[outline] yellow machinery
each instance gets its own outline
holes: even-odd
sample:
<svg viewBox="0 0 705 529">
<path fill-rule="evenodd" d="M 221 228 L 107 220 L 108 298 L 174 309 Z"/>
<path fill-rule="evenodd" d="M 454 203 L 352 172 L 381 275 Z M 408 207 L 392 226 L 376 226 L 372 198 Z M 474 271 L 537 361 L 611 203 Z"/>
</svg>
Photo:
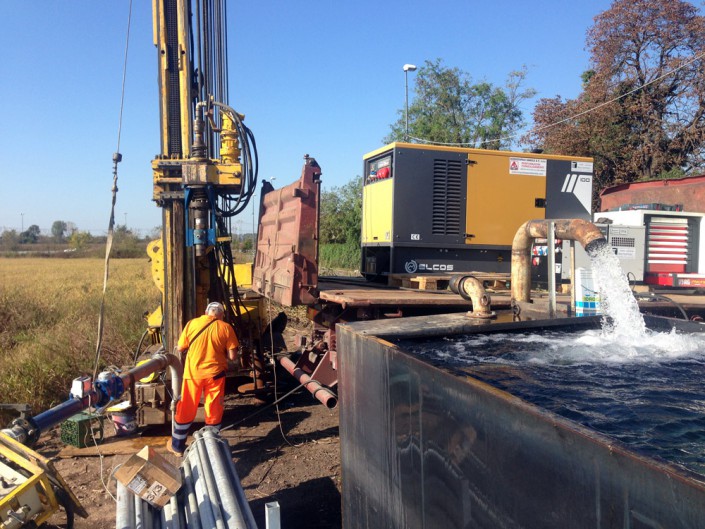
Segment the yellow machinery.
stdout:
<svg viewBox="0 0 705 529">
<path fill-rule="evenodd" d="M 0 432 L 0 529 L 17 529 L 29 524 L 41 525 L 62 505 L 66 509 L 69 527 L 74 513 L 86 518 L 86 512 L 48 459 Z"/>
<path fill-rule="evenodd" d="M 159 60 L 159 98 L 161 122 L 161 154 L 152 162 L 154 191 L 153 198 L 162 209 L 163 229 L 161 242 L 154 252 L 160 252 L 163 275 L 163 342 L 167 350 L 172 350 L 186 321 L 202 313 L 209 301 L 222 301 L 226 307 L 226 320 L 235 326 L 241 341 L 248 342 L 250 333 L 239 304 L 231 248 L 231 219 L 243 211 L 254 193 L 257 180 L 257 154 L 252 132 L 243 124 L 244 117 L 227 104 L 226 6 L 224 0 L 208 0 L 194 3 L 187 0 L 154 0 L 154 38 Z"/>
<path fill-rule="evenodd" d="M 264 361 L 261 357 L 260 338 L 268 319 L 259 297 L 251 296 L 246 301 L 241 297 L 240 288 L 251 283 L 251 265 L 239 265 L 234 262 L 231 246 L 231 220 L 244 210 L 254 193 L 257 180 L 257 154 L 253 133 L 244 125 L 244 116 L 229 106 L 227 89 L 226 6 L 224 0 L 153 0 L 153 29 L 158 58 L 161 152 L 152 162 L 153 182 L 153 199 L 162 210 L 162 238 L 148 244 L 154 281 L 162 294 L 162 305 L 148 316 L 149 353 L 162 346 L 172 352 L 186 321 L 202 314 L 209 301 L 220 301 L 226 308 L 225 320 L 234 327 L 243 348 L 241 368 L 254 379 L 248 389 L 261 389 Z M 137 424 L 142 425 L 164 423 L 170 419 L 166 404 L 168 397 L 163 382 L 136 387 Z M 136 352 L 136 360 L 143 347 L 141 343 Z"/>
<path fill-rule="evenodd" d="M 158 58 L 161 152 L 152 163 L 153 199 L 162 210 L 162 238 L 149 244 L 153 278 L 162 293 L 162 305 L 148 316 L 148 329 L 143 337 L 151 336 L 152 349 L 172 351 L 187 320 L 203 313 L 209 301 L 220 301 L 226 308 L 225 320 L 234 327 L 242 346 L 241 369 L 254 377 L 252 382 L 240 388 L 259 390 L 264 386 L 261 376 L 265 366 L 259 344 L 268 318 L 260 298 L 254 294 L 241 295 L 239 286 L 252 283 L 251 266 L 236 266 L 231 249 L 231 219 L 245 210 L 257 184 L 257 155 L 254 136 L 244 123 L 244 117 L 227 104 L 226 0 L 153 0 L 153 29 Z M 74 380 L 69 400 L 32 418 L 15 420 L 9 428 L 0 432 L 0 529 L 42 525 L 63 504 L 69 514 L 87 515 L 49 461 L 20 443 L 32 444 L 46 430 L 87 407 L 104 407 L 121 397 L 127 388 L 137 409 L 139 424 L 168 423 L 170 394 L 178 394 L 181 378 L 171 373 L 172 389 L 167 390 L 163 378 L 155 383 L 150 374 L 174 368 L 172 355 L 159 354 L 124 373 L 102 372 L 94 382 L 87 376 Z M 114 162 L 120 162 L 121 154 L 115 153 Z"/>
<path fill-rule="evenodd" d="M 509 272 L 512 238 L 525 219 L 560 218 L 577 218 L 590 219 L 593 169 L 592 159 L 585 158 L 399 143 L 393 143 L 364 156 L 364 171 L 362 237 L 362 271 L 368 278 L 407 273 L 440 273 L 474 271 L 491 272 Z"/>
</svg>

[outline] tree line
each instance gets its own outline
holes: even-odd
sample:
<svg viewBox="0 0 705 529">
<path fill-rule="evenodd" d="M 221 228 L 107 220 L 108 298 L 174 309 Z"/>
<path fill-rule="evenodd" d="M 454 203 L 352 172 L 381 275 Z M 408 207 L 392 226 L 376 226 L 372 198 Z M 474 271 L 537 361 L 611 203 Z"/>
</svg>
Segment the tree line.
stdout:
<svg viewBox="0 0 705 529">
<path fill-rule="evenodd" d="M 102 256 L 107 236 L 94 236 L 90 232 L 80 230 L 71 222 L 59 220 L 53 222 L 50 235 L 43 235 L 38 225 L 32 224 L 25 230 L 19 232 L 13 229 L 3 231 L 0 235 L 0 252 L 13 253 L 24 251 L 35 253 L 76 252 L 82 256 Z M 160 237 L 158 228 L 143 238 L 124 225 L 118 225 L 114 227 L 113 240 L 113 256 L 118 257 L 141 257 L 145 255 L 145 242 Z"/>
</svg>

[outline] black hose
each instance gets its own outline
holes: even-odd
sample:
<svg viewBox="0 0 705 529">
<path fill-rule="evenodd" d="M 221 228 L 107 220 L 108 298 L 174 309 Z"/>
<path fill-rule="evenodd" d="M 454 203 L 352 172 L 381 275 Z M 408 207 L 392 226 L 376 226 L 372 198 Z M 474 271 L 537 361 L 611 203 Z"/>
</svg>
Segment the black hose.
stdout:
<svg viewBox="0 0 705 529">
<path fill-rule="evenodd" d="M 134 355 L 133 362 L 134 363 L 136 363 L 140 353 L 145 338 L 149 332 L 149 329 L 146 329 L 142 335 L 139 342 Z"/>
<path fill-rule="evenodd" d="M 684 320 L 689 320 L 687 313 L 683 307 L 678 303 L 670 298 L 666 296 L 650 293 L 641 294 L 639 293 L 633 293 L 637 299 L 643 299 L 651 301 L 666 301 L 672 304 L 680 311 L 682 315 Z"/>
<path fill-rule="evenodd" d="M 62 488 L 55 485 L 51 487 L 58 502 L 64 509 L 66 513 L 66 529 L 73 529 L 74 525 L 75 513 L 74 505 L 69 496 L 67 492 Z"/>
</svg>

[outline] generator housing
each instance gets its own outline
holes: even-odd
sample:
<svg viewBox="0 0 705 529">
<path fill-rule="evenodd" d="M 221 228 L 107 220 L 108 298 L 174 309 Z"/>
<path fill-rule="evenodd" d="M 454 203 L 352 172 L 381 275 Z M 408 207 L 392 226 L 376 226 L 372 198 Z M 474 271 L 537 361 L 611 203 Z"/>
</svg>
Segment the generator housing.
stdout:
<svg viewBox="0 0 705 529">
<path fill-rule="evenodd" d="M 370 280 L 394 274 L 416 274 L 466 272 L 509 273 L 512 241 L 517 230 L 526 220 L 576 218 L 590 220 L 592 207 L 593 163 L 591 158 L 447 147 L 402 143 L 392 143 L 364 156 L 362 222 L 362 273 Z"/>
</svg>

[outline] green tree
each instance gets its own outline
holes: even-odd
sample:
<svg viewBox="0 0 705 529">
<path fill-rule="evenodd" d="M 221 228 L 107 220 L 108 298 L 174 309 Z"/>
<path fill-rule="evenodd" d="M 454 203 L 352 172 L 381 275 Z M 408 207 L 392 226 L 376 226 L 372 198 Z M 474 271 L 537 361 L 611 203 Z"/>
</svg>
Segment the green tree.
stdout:
<svg viewBox="0 0 705 529">
<path fill-rule="evenodd" d="M 444 67 L 441 58 L 434 61 L 427 61 L 418 69 L 415 86 L 415 96 L 409 107 L 409 136 L 412 141 L 419 139 L 425 141 L 452 144 L 462 144 L 476 148 L 498 149 L 510 146 L 513 142 L 511 136 L 525 124 L 519 104 L 535 95 L 535 91 L 523 87 L 527 72 L 525 67 L 509 74 L 505 87 L 498 87 L 486 82 L 473 83 L 470 75 L 457 68 Z M 391 125 L 391 133 L 382 140 L 386 143 L 404 140 L 406 127 L 405 110 L 401 108 L 398 121 Z"/>
<path fill-rule="evenodd" d="M 67 230 L 67 223 L 61 220 L 57 220 L 52 224 L 51 231 L 52 235 L 56 242 L 62 242 L 65 234 Z"/>
<path fill-rule="evenodd" d="M 683 0 L 615 0 L 610 8 L 596 17 L 594 26 L 588 31 L 587 46 L 591 54 L 591 69 L 583 75 L 583 92 L 574 100 L 564 100 L 560 97 L 540 100 L 534 111 L 535 130 L 528 138 L 530 144 L 549 153 L 595 156 L 596 192 L 609 185 L 677 174 L 688 174 L 705 166 L 705 17 L 699 15 L 696 7 Z"/>
<path fill-rule="evenodd" d="M 93 239 L 92 235 L 88 232 L 83 232 L 78 230 L 73 232 L 69 239 L 69 243 L 70 247 L 76 250 L 80 250 L 86 247 Z"/>
<path fill-rule="evenodd" d="M 319 230 L 320 242 L 320 267 L 326 268 L 358 270 L 360 261 L 360 244 L 362 209 L 362 178 L 358 176 L 342 186 L 323 191 L 321 195 L 321 209 Z"/>
<path fill-rule="evenodd" d="M 324 244 L 328 243 L 349 244 L 359 245 L 361 232 L 362 188 L 362 178 L 358 176 L 341 187 L 334 187 L 321 193 L 321 200 L 320 241 Z"/>
<path fill-rule="evenodd" d="M 41 232 L 40 228 L 36 225 L 31 225 L 28 229 L 20 234 L 19 239 L 20 244 L 33 244 L 37 243 Z"/>
</svg>

